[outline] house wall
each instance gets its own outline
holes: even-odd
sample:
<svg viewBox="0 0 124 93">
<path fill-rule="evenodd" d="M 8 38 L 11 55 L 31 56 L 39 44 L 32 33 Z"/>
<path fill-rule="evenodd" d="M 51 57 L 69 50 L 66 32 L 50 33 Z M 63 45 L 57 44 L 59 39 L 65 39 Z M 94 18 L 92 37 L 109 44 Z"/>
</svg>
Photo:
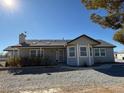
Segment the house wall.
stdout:
<svg viewBox="0 0 124 93">
<path fill-rule="evenodd" d="M 114 58 L 114 53 L 113 48 L 106 48 L 106 56 L 104 57 L 95 57 L 94 55 L 94 62 L 97 63 L 103 63 L 114 62 L 115 61 Z"/>
<path fill-rule="evenodd" d="M 97 43 L 89 39 L 88 38 L 82 37 L 81 38 L 76 40 L 76 41 L 74 41 L 68 44 L 67 49 L 71 46 L 75 46 L 76 49 L 76 55 L 75 58 L 69 58 L 69 57 L 67 58 L 67 63 L 68 65 L 72 65 L 72 66 L 78 66 L 78 57 L 79 57 L 79 66 L 82 66 L 86 64 L 86 65 L 89 65 L 89 56 L 88 55 L 89 55 L 89 52 L 88 52 L 89 50 L 87 50 L 87 56 L 86 57 L 80 57 L 79 48 L 80 48 L 80 46 L 86 46 L 87 48 L 88 49 L 88 43 L 90 46 L 92 46 L 92 44 L 96 44 Z M 91 64 L 95 63 L 93 62 L 93 57 L 91 57 Z M 77 44 L 78 44 L 78 52 L 77 52 Z M 78 54 L 77 53 L 78 53 Z"/>
<path fill-rule="evenodd" d="M 89 65 L 89 57 L 79 57 L 80 66 Z M 94 63 L 94 60 L 92 56 L 91 58 L 91 65 L 95 64 Z"/>
<path fill-rule="evenodd" d="M 73 57 L 73 58 L 68 56 L 68 52 L 67 55 L 67 64 L 71 66 L 77 66 L 78 65 L 77 62 L 78 64 L 77 59 L 77 50 L 75 52 L 75 57 Z M 75 47 L 75 49 L 77 49 L 77 47 L 75 44 L 72 44 L 70 45 Z M 67 48 L 67 53 L 68 51 L 69 45 Z"/>
<path fill-rule="evenodd" d="M 67 57 L 66 48 L 42 48 L 43 50 L 43 56 L 46 57 L 47 57 L 52 61 L 56 62 L 56 51 L 58 51 L 60 49 L 64 51 L 63 54 L 64 52 L 63 57 L 63 62 L 66 62 Z M 38 48 L 21 48 L 19 49 L 20 53 L 19 52 L 21 58 L 22 57 L 29 57 L 30 55 L 30 50 L 33 49 L 40 49 Z"/>
<path fill-rule="evenodd" d="M 44 57 L 47 57 L 51 60 L 55 62 L 56 60 L 56 49 L 48 48 L 46 49 L 44 49 Z"/>
<path fill-rule="evenodd" d="M 28 48 L 21 48 L 20 47 L 19 52 L 20 57 L 29 57 L 30 55 L 30 49 Z"/>
</svg>

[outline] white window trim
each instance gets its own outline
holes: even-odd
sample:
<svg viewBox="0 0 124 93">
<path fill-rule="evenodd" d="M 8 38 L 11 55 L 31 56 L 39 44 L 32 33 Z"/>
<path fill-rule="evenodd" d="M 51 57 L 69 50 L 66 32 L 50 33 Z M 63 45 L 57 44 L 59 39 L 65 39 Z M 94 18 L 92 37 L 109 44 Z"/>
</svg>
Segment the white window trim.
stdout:
<svg viewBox="0 0 124 93">
<path fill-rule="evenodd" d="M 101 50 L 100 51 L 100 56 L 102 57 L 106 57 L 106 48 L 100 48 L 98 49 L 104 49 L 105 51 L 105 56 L 101 56 Z"/>
<path fill-rule="evenodd" d="M 106 48 L 94 48 L 94 56 L 97 57 L 106 57 Z M 99 49 L 105 49 L 105 56 L 101 56 L 101 50 Z M 98 49 L 99 51 L 99 56 L 96 56 L 95 53 L 95 49 Z"/>
<path fill-rule="evenodd" d="M 85 45 L 80 45 L 79 47 L 79 56 L 82 57 L 88 57 L 88 47 Z M 81 47 L 85 47 L 86 49 L 87 56 L 81 56 L 80 52 L 81 53 L 80 49 Z"/>
<path fill-rule="evenodd" d="M 42 56 L 43 54 L 43 58 L 44 56 L 44 50 L 41 48 L 37 49 L 30 49 L 30 58 L 31 56 L 31 51 L 34 50 L 36 51 L 36 58 L 38 55 L 38 50 L 40 50 L 40 56 L 41 54 L 41 50 L 43 52 Z"/>
<path fill-rule="evenodd" d="M 68 46 L 67 48 L 67 52 L 68 58 L 76 58 L 76 46 Z M 73 48 L 71 47 L 75 48 L 75 56 L 73 56 L 73 57 L 68 54 L 70 54 L 69 49 L 69 48 Z"/>
<path fill-rule="evenodd" d="M 94 48 L 94 56 L 96 57 L 100 57 L 100 51 L 99 48 Z M 96 53 L 95 49 L 98 49 L 99 55 L 99 56 L 96 56 L 95 53 Z"/>
</svg>

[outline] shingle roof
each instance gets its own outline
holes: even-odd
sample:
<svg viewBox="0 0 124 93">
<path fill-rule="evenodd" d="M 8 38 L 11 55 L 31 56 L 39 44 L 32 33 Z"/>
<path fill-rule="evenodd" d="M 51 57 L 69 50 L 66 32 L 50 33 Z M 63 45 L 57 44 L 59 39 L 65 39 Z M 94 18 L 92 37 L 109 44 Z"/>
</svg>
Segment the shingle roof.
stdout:
<svg viewBox="0 0 124 93">
<path fill-rule="evenodd" d="M 27 43 L 31 46 L 65 46 L 66 45 L 68 41 L 71 41 L 69 40 L 27 40 L 26 43 Z"/>
<path fill-rule="evenodd" d="M 14 49 L 18 49 L 15 47 L 60 47 L 58 46 L 64 47 L 67 43 L 71 41 L 72 40 L 26 40 L 26 44 L 20 45 L 22 44 L 13 45 L 15 46 L 10 46 L 3 50 L 5 51 L 9 51 Z M 113 47 L 111 48 L 116 47 L 114 45 L 102 40 L 96 40 L 101 43 L 100 44 L 95 46 L 96 47 Z"/>
<path fill-rule="evenodd" d="M 99 41 L 101 44 L 94 46 L 97 47 L 116 47 L 116 46 L 105 41 L 101 40 L 96 40 Z"/>
<path fill-rule="evenodd" d="M 6 51 L 18 50 L 18 48 L 15 48 L 11 46 L 9 46 L 3 50 Z"/>
</svg>

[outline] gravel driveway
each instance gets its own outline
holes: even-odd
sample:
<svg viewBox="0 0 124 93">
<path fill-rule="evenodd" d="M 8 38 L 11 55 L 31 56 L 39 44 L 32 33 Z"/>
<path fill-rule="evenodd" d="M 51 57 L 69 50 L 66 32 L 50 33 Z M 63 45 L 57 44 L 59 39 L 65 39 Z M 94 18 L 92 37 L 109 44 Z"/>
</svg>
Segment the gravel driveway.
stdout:
<svg viewBox="0 0 124 93">
<path fill-rule="evenodd" d="M 38 67 L 30 68 L 16 69 L 10 70 L 0 71 L 0 90 L 11 90 L 15 91 L 20 90 L 37 89 L 48 88 L 64 86 L 93 86 L 93 85 L 97 86 L 101 86 L 124 85 L 124 65 L 122 64 L 118 65 L 114 65 L 106 68 L 103 66 L 105 68 L 91 69 L 93 68 L 85 69 L 72 68 L 60 67 L 46 68 Z"/>
</svg>

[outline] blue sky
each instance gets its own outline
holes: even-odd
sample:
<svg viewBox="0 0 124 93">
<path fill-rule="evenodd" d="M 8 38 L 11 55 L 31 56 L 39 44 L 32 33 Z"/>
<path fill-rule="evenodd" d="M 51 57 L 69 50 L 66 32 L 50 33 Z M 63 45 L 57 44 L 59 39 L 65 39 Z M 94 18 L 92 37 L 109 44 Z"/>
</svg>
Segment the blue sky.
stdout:
<svg viewBox="0 0 124 93">
<path fill-rule="evenodd" d="M 85 34 L 90 36 L 96 39 L 102 39 L 107 41 L 117 46 L 117 48 L 115 48 L 115 51 L 118 51 L 123 50 L 124 46 L 112 40 L 113 34 L 116 32 L 110 29 L 105 29 L 96 24 L 91 21 L 89 16 L 90 16 L 91 11 L 87 11 L 81 3 L 81 0 L 16 0 L 16 8 L 12 10 L 13 9 L 7 9 L 7 7 L 0 6 L 0 32 L 1 30 L 0 39 L 0 51 L 1 51 L 5 48 L 10 45 L 17 44 L 18 42 L 18 37 L 19 33 L 26 31 L 27 33 L 27 38 L 30 39 L 61 39 L 63 38 L 68 39 L 72 39 L 80 35 Z M 104 12 L 100 11 L 98 11 L 96 12 L 101 14 Z"/>
</svg>

